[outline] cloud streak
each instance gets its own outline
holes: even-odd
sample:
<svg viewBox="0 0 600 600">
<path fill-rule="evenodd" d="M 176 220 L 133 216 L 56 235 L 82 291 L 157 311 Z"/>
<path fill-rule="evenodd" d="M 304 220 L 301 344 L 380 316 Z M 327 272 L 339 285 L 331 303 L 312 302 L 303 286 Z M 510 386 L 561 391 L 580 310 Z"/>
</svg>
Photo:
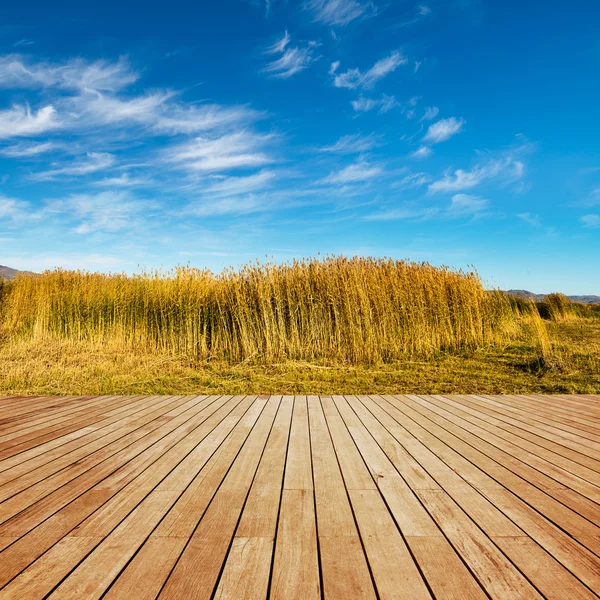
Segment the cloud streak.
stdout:
<svg viewBox="0 0 600 600">
<path fill-rule="evenodd" d="M 33 174 L 30 178 L 35 181 L 46 181 L 65 176 L 83 176 L 102 171 L 114 165 L 116 161 L 115 157 L 111 153 L 88 152 L 85 159 L 70 163 L 68 166 L 51 169 Z"/>
<path fill-rule="evenodd" d="M 358 0 L 308 0 L 305 4 L 305 9 L 312 13 L 314 21 L 330 26 L 346 26 L 356 20 L 367 18 L 374 16 L 378 11 L 372 1 Z"/>
<path fill-rule="evenodd" d="M 36 112 L 32 111 L 28 105 L 24 106 L 15 105 L 10 109 L 0 111 L 0 139 L 5 139 L 13 137 L 23 137 L 34 136 L 56 130 L 61 127 L 61 123 L 57 116 L 57 110 L 51 105 L 41 108 Z"/>
<path fill-rule="evenodd" d="M 388 56 L 376 62 L 371 68 L 364 72 L 357 68 L 353 68 L 341 73 L 337 73 L 337 68 L 330 69 L 330 74 L 334 75 L 333 85 L 338 88 L 357 89 L 357 88 L 370 89 L 374 87 L 377 82 L 396 70 L 399 66 L 407 63 L 409 61 L 400 52 L 394 51 Z"/>
<path fill-rule="evenodd" d="M 429 126 L 428 130 L 423 138 L 423 142 L 434 144 L 440 143 L 448 140 L 461 131 L 465 123 L 464 118 L 457 119 L 454 117 L 440 120 Z"/>
<path fill-rule="evenodd" d="M 319 151 L 324 153 L 341 154 L 350 154 L 366 152 L 382 145 L 382 137 L 374 134 L 363 136 L 359 134 L 345 135 L 338 139 L 334 145 L 319 148 Z"/>
<path fill-rule="evenodd" d="M 437 180 L 430 184 L 428 189 L 430 193 L 440 193 L 457 192 L 474 188 L 491 179 L 500 178 L 507 182 L 519 180 L 524 176 L 525 168 L 524 163 L 509 156 L 501 159 L 490 159 L 482 163 L 478 163 L 474 168 L 469 171 L 458 169 L 453 172 L 447 172 L 442 178 Z"/>
<path fill-rule="evenodd" d="M 326 177 L 319 181 L 319 183 L 342 185 L 349 184 L 360 183 L 368 181 L 383 174 L 383 170 L 380 166 L 369 163 L 365 161 L 359 161 L 336 172 L 332 172 Z"/>
<path fill-rule="evenodd" d="M 277 41 L 266 50 L 266 54 L 271 55 L 280 55 L 279 57 L 268 64 L 261 71 L 267 74 L 274 78 L 282 79 L 286 79 L 299 72 L 304 70 L 317 59 L 315 52 L 318 44 L 312 40 L 302 47 L 298 46 L 294 47 L 290 47 L 291 39 L 287 30 L 281 39 Z"/>
</svg>

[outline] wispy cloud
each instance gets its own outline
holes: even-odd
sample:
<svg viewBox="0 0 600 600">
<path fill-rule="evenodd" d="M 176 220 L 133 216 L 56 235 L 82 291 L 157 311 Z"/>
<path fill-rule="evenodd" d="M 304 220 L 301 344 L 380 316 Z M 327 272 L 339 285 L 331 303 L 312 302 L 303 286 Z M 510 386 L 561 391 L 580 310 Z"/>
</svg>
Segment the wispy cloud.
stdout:
<svg viewBox="0 0 600 600">
<path fill-rule="evenodd" d="M 147 210 L 150 204 L 132 196 L 129 191 L 114 191 L 110 190 L 92 194 L 75 194 L 63 199 L 48 201 L 46 209 L 47 214 L 61 214 L 75 222 L 74 231 L 79 234 L 87 234 L 100 231 L 110 233 L 116 232 L 132 226 L 132 222 L 139 221 L 139 217 Z"/>
<path fill-rule="evenodd" d="M 463 118 L 457 119 L 454 116 L 449 118 L 440 120 L 435 123 L 430 125 L 423 139 L 424 142 L 434 144 L 446 141 L 461 131 L 465 122 Z"/>
<path fill-rule="evenodd" d="M 461 216 L 481 214 L 482 213 L 489 208 L 489 200 L 476 196 L 461 193 L 455 195 L 452 197 L 450 206 L 448 209 L 448 213 L 452 215 Z"/>
<path fill-rule="evenodd" d="M 0 139 L 5 139 L 13 137 L 35 136 L 44 133 L 58 129 L 61 125 L 59 118 L 58 120 L 56 109 L 51 105 L 41 108 L 36 112 L 32 112 L 29 106 L 22 106 L 16 105 L 9 109 L 0 111 Z"/>
<path fill-rule="evenodd" d="M 117 91 L 135 82 L 139 76 L 130 66 L 126 59 L 122 58 L 115 62 L 101 60 L 91 62 L 80 59 L 74 59 L 65 63 L 33 62 L 25 57 L 13 54 L 0 57 L 0 87 L 19 88 L 41 88 L 55 87 L 72 90 L 92 91 Z"/>
<path fill-rule="evenodd" d="M 435 220 L 479 219 L 489 215 L 489 201 L 483 198 L 462 194 L 458 194 L 453 197 L 448 205 L 442 206 L 425 206 L 413 201 L 404 203 L 399 206 L 381 210 L 365 216 L 365 220 L 376 221 L 410 220 L 415 222 Z"/>
<path fill-rule="evenodd" d="M 305 8 L 311 12 L 315 21 L 331 26 L 345 26 L 355 20 L 360 19 L 367 18 L 375 15 L 377 11 L 376 7 L 371 1 L 365 0 L 308 0 L 305 4 Z"/>
<path fill-rule="evenodd" d="M 412 173 L 407 175 L 400 180 L 393 183 L 392 186 L 393 188 L 400 189 L 417 188 L 427 184 L 431 181 L 431 176 L 426 173 Z"/>
<path fill-rule="evenodd" d="M 545 226 L 538 214 L 534 214 L 527 212 L 516 215 L 520 220 L 527 224 L 535 229 L 543 231 L 546 235 L 552 235 L 556 233 L 556 228 L 552 226 Z"/>
<path fill-rule="evenodd" d="M 262 136 L 246 131 L 236 133 L 229 134 L 214 138 L 199 137 L 187 142 L 173 146 L 165 151 L 165 161 L 177 164 L 188 171 L 203 172 L 226 171 L 231 169 L 259 167 L 276 161 L 262 149 L 268 141 L 274 138 L 269 135 Z"/>
<path fill-rule="evenodd" d="M 353 68 L 341 73 L 337 73 L 337 69 L 329 72 L 334 75 L 334 86 L 340 88 L 355 89 L 359 88 L 370 89 L 380 80 L 396 70 L 399 66 L 407 63 L 409 61 L 400 52 L 394 51 L 387 57 L 376 62 L 371 68 L 364 72 L 357 68 Z"/>
<path fill-rule="evenodd" d="M 525 168 L 524 163 L 511 156 L 498 159 L 493 158 L 477 164 L 469 172 L 461 169 L 446 173 L 442 178 L 435 181 L 429 185 L 429 192 L 434 193 L 440 193 L 457 192 L 474 188 L 488 180 L 501 177 L 506 182 L 515 181 L 522 178 L 525 172 Z"/>
<path fill-rule="evenodd" d="M 265 50 L 265 54 L 276 54 L 283 53 L 290 42 L 291 38 L 288 31 L 286 30 L 281 38 L 277 40 L 270 46 Z"/>
<path fill-rule="evenodd" d="M 72 126 L 80 125 L 91 126 L 123 122 L 127 121 L 137 123 L 155 123 L 159 116 L 159 110 L 173 94 L 162 92 L 130 98 L 123 98 L 96 92 L 71 97 L 66 103 L 74 116 Z"/>
<path fill-rule="evenodd" d="M 438 116 L 439 112 L 439 108 L 435 106 L 431 106 L 433 107 L 426 107 L 425 111 L 421 119 L 421 121 L 426 120 L 432 120 Z"/>
<path fill-rule="evenodd" d="M 209 185 L 203 188 L 203 194 L 219 197 L 220 196 L 236 196 L 265 189 L 269 185 L 277 178 L 276 173 L 269 170 L 262 170 L 257 173 L 247 176 L 236 176 L 224 177 Z"/>
<path fill-rule="evenodd" d="M 243 126 L 264 116 L 264 114 L 245 106 L 225 106 L 214 104 L 208 104 L 185 106 L 177 104 L 171 104 L 158 115 L 152 127 L 157 133 L 178 134 L 182 133 L 187 134 L 208 131 L 235 126 Z"/>
<path fill-rule="evenodd" d="M 280 56 L 265 66 L 262 71 L 275 78 L 286 79 L 299 72 L 305 69 L 313 62 L 317 59 L 315 52 L 318 45 L 315 41 L 309 41 L 305 46 L 290 47 L 291 38 L 286 30 L 284 36 L 266 49 L 266 54 L 270 55 L 279 54 Z"/>
<path fill-rule="evenodd" d="M 400 103 L 396 100 L 394 96 L 383 94 L 380 98 L 376 99 L 370 98 L 360 97 L 356 100 L 351 101 L 351 104 L 355 112 L 368 112 L 377 109 L 380 114 L 383 114 L 396 107 L 400 106 Z"/>
<path fill-rule="evenodd" d="M 82 176 L 98 172 L 106 169 L 114 165 L 116 161 L 115 156 L 109 153 L 93 152 L 89 152 L 84 159 L 76 161 L 70 162 L 68 166 L 59 167 L 36 173 L 30 176 L 31 179 L 37 181 L 45 181 L 64 176 Z"/>
<path fill-rule="evenodd" d="M 359 161 L 346 167 L 339 171 L 331 173 L 319 182 L 329 184 L 348 184 L 365 182 L 382 175 L 383 170 L 379 165 L 371 164 L 365 161 Z"/>
<path fill-rule="evenodd" d="M 21 200 L 10 198 L 0 194 L 0 219 L 9 220 L 7 219 L 15 220 L 23 217 L 27 215 L 28 203 Z"/>
<path fill-rule="evenodd" d="M 414 11 L 413 16 L 407 20 L 399 23 L 396 27 L 404 27 L 415 24 L 419 22 L 432 13 L 432 11 L 430 7 L 424 4 L 420 4 L 415 7 Z"/>
<path fill-rule="evenodd" d="M 417 159 L 423 159 L 429 157 L 432 153 L 433 152 L 431 148 L 427 146 L 422 146 L 415 151 L 411 153 L 411 157 Z"/>
<path fill-rule="evenodd" d="M 381 146 L 383 142 L 381 137 L 372 133 L 366 137 L 359 134 L 347 135 L 343 136 L 337 140 L 335 144 L 319 148 L 320 152 L 339 154 L 349 154 L 366 152 L 376 147 Z"/>
<path fill-rule="evenodd" d="M 94 186 L 105 187 L 126 188 L 133 187 L 146 186 L 152 184 L 152 180 L 148 178 L 138 177 L 130 177 L 128 173 L 124 173 L 118 177 L 110 177 L 94 182 Z"/>
<path fill-rule="evenodd" d="M 31 157 L 46 153 L 55 150 L 58 146 L 52 142 L 28 143 L 30 142 L 19 142 L 19 143 L 11 145 L 0 150 L 0 154 L 7 157 L 16 158 L 24 158 Z"/>
<path fill-rule="evenodd" d="M 590 228 L 600 228 L 600 214 L 588 214 L 580 217 L 580 221 L 585 227 Z"/>
</svg>

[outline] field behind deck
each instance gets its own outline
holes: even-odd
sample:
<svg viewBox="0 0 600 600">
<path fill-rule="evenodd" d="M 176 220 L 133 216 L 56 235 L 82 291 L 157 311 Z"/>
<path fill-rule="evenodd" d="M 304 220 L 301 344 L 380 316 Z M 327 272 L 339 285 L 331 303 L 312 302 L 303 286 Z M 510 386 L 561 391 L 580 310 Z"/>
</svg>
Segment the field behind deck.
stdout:
<svg viewBox="0 0 600 600">
<path fill-rule="evenodd" d="M 0 397 L 0 599 L 69 598 L 187 598 L 308 600 L 315 599 L 435 599 L 597 598 L 600 583 L 600 395 L 517 396 L 468 395 L 332 396 L 130 396 Z"/>
</svg>

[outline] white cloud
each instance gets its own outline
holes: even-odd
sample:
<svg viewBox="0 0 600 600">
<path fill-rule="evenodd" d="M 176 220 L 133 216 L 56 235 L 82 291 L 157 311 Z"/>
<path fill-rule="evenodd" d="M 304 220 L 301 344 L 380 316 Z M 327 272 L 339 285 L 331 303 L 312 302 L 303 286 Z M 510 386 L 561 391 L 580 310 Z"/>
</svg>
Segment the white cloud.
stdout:
<svg viewBox="0 0 600 600">
<path fill-rule="evenodd" d="M 341 136 L 334 145 L 319 148 L 319 152 L 323 152 L 339 154 L 348 154 L 366 152 L 374 148 L 382 145 L 381 137 L 374 134 L 363 136 L 359 134 Z"/>
<path fill-rule="evenodd" d="M 340 61 L 335 61 L 331 63 L 329 71 L 328 70 L 329 75 L 334 75 L 337 70 L 341 64 Z"/>
<path fill-rule="evenodd" d="M 152 127 L 158 132 L 171 134 L 188 133 L 193 133 L 244 124 L 258 119 L 264 114 L 244 106 L 223 106 L 215 104 L 205 104 L 196 106 L 169 105 L 156 119 Z"/>
<path fill-rule="evenodd" d="M 456 134 L 459 133 L 465 123 L 463 119 L 457 119 L 454 117 L 443 119 L 429 126 L 427 132 L 423 138 L 423 141 L 435 144 L 446 141 Z"/>
<path fill-rule="evenodd" d="M 101 60 L 92 62 L 81 59 L 74 59 L 66 63 L 61 64 L 45 62 L 31 62 L 19 55 L 7 55 L 0 57 L 0 87 L 15 88 L 40 88 L 57 87 L 65 89 L 76 90 L 116 91 L 129 85 L 138 79 L 138 74 L 133 71 L 124 57 L 115 62 Z"/>
<path fill-rule="evenodd" d="M 13 158 L 21 158 L 35 156 L 55 150 L 58 146 L 52 142 L 28 143 L 20 142 L 19 143 L 3 148 L 0 152 L 1 155 Z"/>
<path fill-rule="evenodd" d="M 357 19 L 367 18 L 376 14 L 376 8 L 373 2 L 364 0 L 308 0 L 305 4 L 305 8 L 313 13 L 314 20 L 330 26 L 345 26 Z"/>
<path fill-rule="evenodd" d="M 130 187 L 145 186 L 152 183 L 150 179 L 130 177 L 127 173 L 123 173 L 120 177 L 115 177 L 105 178 L 94 183 L 93 185 L 103 187 Z"/>
<path fill-rule="evenodd" d="M 492 159 L 476 164 L 472 170 L 468 171 L 460 169 L 456 170 L 452 173 L 448 172 L 440 179 L 430 184 L 428 190 L 432 193 L 437 193 L 458 192 L 476 187 L 482 183 L 493 178 L 500 177 L 505 181 L 516 181 L 524 176 L 525 168 L 522 162 L 509 155 L 506 158 Z"/>
<path fill-rule="evenodd" d="M 437 206 L 423 206 L 415 202 L 407 202 L 397 207 L 379 211 L 364 217 L 366 220 L 375 221 L 407 220 L 422 221 L 435 219 L 440 220 L 449 220 L 471 218 L 481 218 L 486 216 L 486 211 L 489 207 L 489 201 L 480 197 L 463 194 L 457 194 L 452 199 L 449 205 L 445 207 Z"/>
<path fill-rule="evenodd" d="M 521 220 L 536 229 L 541 230 L 548 235 L 552 235 L 556 233 L 556 228 L 554 227 L 545 226 L 540 219 L 539 215 L 533 215 L 528 212 L 515 215 Z"/>
<path fill-rule="evenodd" d="M 74 229 L 75 233 L 86 234 L 97 232 L 116 232 L 131 226 L 132 222 L 139 219 L 140 215 L 149 207 L 149 203 L 141 201 L 133 196 L 127 191 L 116 191 L 108 190 L 94 194 L 76 194 L 60 200 L 52 200 L 47 203 L 46 211 L 51 214 L 63 214 L 79 223 Z"/>
<path fill-rule="evenodd" d="M 471 215 L 483 212 L 485 210 L 489 207 L 489 200 L 476 196 L 460 193 L 462 194 L 457 194 L 452 197 L 451 204 L 448 210 L 449 214 L 458 216 Z"/>
<path fill-rule="evenodd" d="M 116 159 L 112 154 L 97 152 L 89 152 L 84 160 L 75 161 L 69 164 L 69 166 L 55 168 L 31 175 L 31 179 L 38 181 L 47 181 L 62 176 L 81 176 L 90 174 L 104 170 L 114 165 Z"/>
<path fill-rule="evenodd" d="M 379 114 L 383 114 L 400 105 L 396 100 L 394 96 L 383 94 L 381 98 L 377 99 L 367 98 L 361 96 L 356 100 L 350 102 L 355 112 L 370 112 L 371 110 L 378 109 Z"/>
<path fill-rule="evenodd" d="M 4 220 L 21 218 L 26 216 L 28 205 L 26 202 L 0 195 L 0 219 L 4 219 Z"/>
<path fill-rule="evenodd" d="M 337 172 L 332 172 L 318 183 L 337 184 L 346 184 L 364 182 L 369 180 L 382 174 L 383 170 L 380 166 L 370 164 L 364 161 L 359 161 L 358 163 L 352 164 Z"/>
<path fill-rule="evenodd" d="M 419 22 L 427 16 L 431 14 L 433 10 L 426 5 L 421 4 L 416 6 L 415 9 L 414 16 L 408 20 L 402 22 L 397 25 L 397 27 L 405 27 Z"/>
<path fill-rule="evenodd" d="M 411 157 L 417 159 L 422 159 L 426 158 L 431 155 L 433 151 L 430 147 L 426 146 L 421 146 L 420 148 L 415 151 L 411 154 Z"/>
<path fill-rule="evenodd" d="M 439 108 L 435 106 L 431 107 L 426 107 L 423 117 L 422 116 L 421 121 L 426 120 L 433 120 L 439 113 Z"/>
<path fill-rule="evenodd" d="M 266 49 L 266 54 L 274 54 L 283 53 L 285 49 L 291 41 L 291 37 L 286 29 L 283 36 L 272 45 Z"/>
<path fill-rule="evenodd" d="M 75 96 L 68 101 L 68 105 L 74 112 L 76 116 L 75 120 L 88 126 L 115 123 L 125 121 L 131 121 L 141 123 L 155 123 L 159 116 L 159 109 L 173 95 L 164 92 L 124 99 L 98 92 L 94 92 Z"/>
<path fill-rule="evenodd" d="M 228 197 L 257 191 L 265 188 L 276 179 L 276 175 L 273 171 L 265 170 L 259 172 L 248 176 L 237 176 L 225 177 L 210 185 L 202 189 L 203 193 L 208 195 Z"/>
<path fill-rule="evenodd" d="M 285 79 L 307 68 L 313 60 L 312 47 L 308 46 L 303 48 L 296 47 L 287 49 L 280 58 L 273 61 L 262 69 L 263 72 L 271 74 L 271 77 Z"/>
<path fill-rule="evenodd" d="M 275 78 L 285 79 L 307 68 L 310 64 L 316 60 L 315 51 L 318 45 L 314 42 L 309 42 L 303 47 L 298 46 L 294 47 L 289 46 L 291 39 L 287 31 L 284 36 L 267 49 L 266 53 L 270 55 L 277 54 L 282 55 L 268 64 L 261 71 Z"/>
<path fill-rule="evenodd" d="M 36 112 L 32 112 L 29 106 L 20 106 L 16 105 L 9 109 L 0 111 L 0 139 L 6 139 L 12 137 L 30 136 L 45 133 L 59 128 L 61 124 L 57 117 L 55 108 L 51 104 L 40 109 Z"/>
<path fill-rule="evenodd" d="M 175 163 L 188 170 L 199 172 L 224 171 L 232 169 L 258 167 L 275 161 L 261 149 L 274 136 L 261 136 L 247 131 L 243 131 L 214 138 L 199 137 L 191 141 L 183 143 L 167 149 L 165 157 L 168 162 Z"/>
<path fill-rule="evenodd" d="M 596 214 L 590 214 L 580 217 L 581 222 L 585 227 L 592 228 L 600 228 L 600 215 Z"/>
<path fill-rule="evenodd" d="M 392 184 L 393 188 L 407 189 L 408 188 L 417 188 L 422 186 L 430 182 L 431 178 L 428 174 L 424 173 L 413 173 L 406 176 L 400 180 Z"/>
<path fill-rule="evenodd" d="M 375 83 L 394 71 L 401 65 L 406 64 L 408 61 L 399 51 L 394 51 L 387 57 L 376 62 L 370 69 L 363 73 L 357 68 L 350 69 L 342 73 L 335 74 L 334 81 L 334 86 L 340 88 L 354 89 L 359 88 L 369 89 L 373 87 Z"/>
<path fill-rule="evenodd" d="M 185 213 L 198 217 L 204 217 L 230 215 L 242 215 L 261 211 L 267 208 L 264 203 L 262 197 L 258 197 L 253 194 L 249 194 L 241 197 L 227 197 L 216 201 L 212 199 L 208 201 L 200 202 L 191 205 L 186 209 Z"/>
</svg>

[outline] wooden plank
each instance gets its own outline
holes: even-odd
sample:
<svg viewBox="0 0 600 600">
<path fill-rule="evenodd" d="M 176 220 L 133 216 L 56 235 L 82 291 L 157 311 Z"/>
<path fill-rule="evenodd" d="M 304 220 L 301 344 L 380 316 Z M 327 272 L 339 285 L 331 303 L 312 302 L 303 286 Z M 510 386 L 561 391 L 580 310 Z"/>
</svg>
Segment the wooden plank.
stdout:
<svg viewBox="0 0 600 600">
<path fill-rule="evenodd" d="M 321 594 L 314 500 L 312 489 L 284 489 L 282 495 L 269 599 L 274 600 L 320 600 Z"/>
<path fill-rule="evenodd" d="M 374 416 L 369 417 L 361 407 L 356 406 L 355 410 L 377 438 L 385 436 L 380 427 L 372 421 L 375 417 L 395 436 L 408 446 L 410 451 L 418 456 L 421 463 L 440 484 L 449 495 L 508 557 L 547 598 L 556 597 L 557 588 L 556 584 L 557 578 L 561 579 L 569 589 L 578 590 L 579 597 L 589 597 L 589 591 L 559 563 L 535 543 L 530 546 L 528 558 L 524 558 L 519 546 L 515 547 L 515 554 L 512 546 L 501 546 L 496 540 L 507 538 L 516 539 L 526 537 L 526 533 L 513 524 L 495 505 L 460 478 L 460 473 L 450 467 L 417 440 L 413 438 L 416 443 L 410 444 L 410 433 L 400 425 L 388 414 L 369 398 L 361 397 L 363 404 L 371 410 Z M 553 565 L 553 569 L 531 569 L 535 564 Z M 426 497 L 423 501 L 427 507 Z M 416 454 L 415 449 L 421 451 Z"/>
<path fill-rule="evenodd" d="M 62 447 L 40 456 L 35 460 L 25 461 L 2 474 L 3 482 L 0 486 L 0 502 L 39 482 L 60 471 L 66 467 L 89 456 L 117 440 L 149 423 L 156 422 L 164 423 L 169 419 L 163 414 L 178 404 L 192 404 L 197 401 L 174 398 L 157 405 L 144 409 L 115 422 L 107 431 L 100 430 L 88 434 L 84 440 L 78 439 L 72 449 L 69 445 L 66 450 Z"/>
<path fill-rule="evenodd" d="M 519 527 L 535 540 L 553 556 L 569 569 L 572 573 L 587 585 L 594 582 L 594 561 L 590 552 L 583 549 L 570 538 L 531 509 L 525 510 L 521 507 L 522 503 L 515 498 L 517 504 L 512 503 L 508 505 L 499 503 L 492 495 L 497 492 L 503 495 L 506 490 L 498 486 L 479 486 L 478 489 Z M 447 437 L 445 431 L 432 423 L 428 423 L 423 419 L 405 403 L 396 402 L 394 407 L 377 397 L 372 400 L 383 407 L 388 406 L 386 410 L 429 447 L 453 469 L 459 474 L 463 474 L 465 461 L 456 451 L 460 449 L 468 451 L 468 446 L 463 447 L 459 440 Z M 416 425 L 417 421 L 442 438 L 447 438 L 448 446 L 439 443 L 433 444 L 431 434 L 425 436 L 420 432 L 425 430 Z M 507 510 L 507 505 L 513 510 Z M 579 557 L 574 562 L 573 557 Z"/>
<path fill-rule="evenodd" d="M 43 501 L 39 507 L 26 511 L 6 524 L 7 531 L 12 531 L 12 537 L 20 536 L 18 540 L 3 552 L 3 568 L 0 572 L 0 586 L 6 583 L 72 530 L 128 484 L 145 471 L 157 460 L 162 459 L 165 468 L 166 452 L 187 437 L 193 439 L 196 432 L 201 438 L 216 426 L 242 399 L 238 397 L 223 397 L 218 399 L 209 398 L 204 401 L 204 408 L 199 407 L 197 414 L 188 415 L 184 413 L 163 427 L 163 436 L 158 439 L 160 446 L 151 444 L 137 454 L 126 456 L 130 461 L 125 463 L 130 477 L 125 479 L 120 476 L 118 466 L 112 465 L 108 473 L 95 473 L 93 477 L 87 476 L 72 489 L 67 490 L 68 494 L 61 494 L 58 499 L 52 498 Z M 109 484 L 106 488 L 94 489 L 89 487 L 99 483 Z M 11 539 L 11 536 L 0 536 L 0 540 Z"/>
<path fill-rule="evenodd" d="M 593 599 L 600 594 L 600 395 L 519 396 L 411 396 L 260 397 L 74 397 L 0 398 L 0 535 L 0 598 L 162 598 L 277 599 L 464 599 L 503 598 Z"/>
<path fill-rule="evenodd" d="M 135 599 L 153 598 L 157 596 L 180 556 L 194 530 L 259 416 L 265 401 L 254 402 L 254 398 L 246 398 L 211 432 L 213 449 L 221 436 L 218 430 L 232 429 L 228 436 L 208 460 L 204 456 L 209 448 L 205 442 L 204 448 L 196 447 L 172 472 L 174 476 L 168 474 L 155 489 L 175 491 L 184 487 L 193 473 L 199 471 L 179 498 L 145 542 L 110 589 L 108 595 L 112 597 L 126 597 L 135 585 Z M 104 534 L 110 530 L 111 524 L 117 523 L 124 517 L 121 504 L 116 503 L 114 508 L 99 519 L 94 516 L 83 526 L 72 532 L 77 535 Z M 133 494 L 139 494 L 140 483 L 136 480 Z M 173 545 L 169 540 L 178 540 Z M 158 578 L 157 573 L 164 574 Z"/>
<path fill-rule="evenodd" d="M 26 469 L 29 465 L 30 461 L 45 454 L 49 461 L 56 456 L 60 456 L 61 449 L 65 453 L 71 449 L 85 443 L 94 434 L 100 437 L 102 429 L 124 418 L 128 415 L 141 411 L 150 411 L 154 408 L 144 405 L 144 397 L 140 397 L 137 401 L 121 410 L 117 410 L 114 415 L 104 414 L 102 419 L 95 423 L 79 428 L 68 434 L 63 435 L 37 445 L 27 450 L 22 451 L 7 458 L 0 460 L 0 472 L 4 472 L 20 464 Z M 159 407 L 177 398 L 185 398 L 168 396 L 162 398 Z M 51 450 L 55 450 L 54 454 L 50 454 Z"/>
<path fill-rule="evenodd" d="M 45 573 L 48 557 L 61 552 L 60 543 L 70 537 L 83 538 L 95 540 L 91 553 L 62 585 L 57 593 L 60 597 L 81 594 L 85 597 L 98 597 L 105 590 L 179 496 L 181 490 L 162 489 L 155 484 L 168 477 L 172 471 L 185 467 L 183 458 L 191 460 L 201 468 L 209 456 L 228 434 L 252 402 L 243 400 L 235 405 L 232 411 L 237 413 L 237 419 L 221 418 L 228 413 L 216 413 L 214 419 L 205 421 L 204 427 L 192 432 L 190 436 L 162 456 L 156 463 L 112 501 L 106 503 L 78 527 L 74 529 L 54 547 L 29 567 L 5 589 L 17 593 L 20 588 L 22 577 Z M 47 595 L 86 555 L 72 552 L 70 556 L 62 558 L 60 570 L 55 572 L 56 580 L 46 574 L 38 584 Z M 129 504 L 126 510 L 121 509 L 133 497 L 134 501 Z M 189 479 L 195 475 L 187 469 Z M 187 483 L 182 480 L 182 488 Z M 151 562 L 148 566 L 155 567 Z"/>
<path fill-rule="evenodd" d="M 270 432 L 279 404 L 279 398 L 271 398 L 253 429 L 213 500 L 207 509 L 184 551 L 160 593 L 159 598 L 168 599 L 189 598 L 210 599 L 214 591 L 236 527 Z"/>
<path fill-rule="evenodd" d="M 313 483 L 307 403 L 306 396 L 295 396 L 290 436 L 284 479 L 284 488 L 282 493 L 271 579 L 270 598 L 274 600 L 316 600 L 321 598 L 321 590 Z"/>
<path fill-rule="evenodd" d="M 185 423 L 184 427 L 195 426 L 194 416 L 203 410 L 207 401 L 200 398 L 189 409 L 189 416 L 185 413 L 168 423 L 151 422 L 126 434 L 105 447 L 82 460 L 43 480 L 12 497 L 0 506 L 0 532 L 13 529 L 16 521 L 21 522 L 28 509 L 34 510 L 41 500 L 51 496 L 55 498 L 65 494 L 71 499 L 69 483 L 86 481 L 91 478 L 95 484 L 159 440 L 168 432 Z M 5 523 L 10 519 L 14 519 L 12 524 Z"/>
<path fill-rule="evenodd" d="M 284 473 L 293 407 L 293 397 L 284 395 L 249 494 L 220 578 L 214 597 L 222 600 L 226 599 L 235 600 L 241 599 L 258 600 L 267 596 Z"/>
<path fill-rule="evenodd" d="M 600 552 L 600 527 L 582 517 L 576 512 L 552 497 L 553 489 L 567 489 L 560 484 L 548 485 L 544 474 L 527 466 L 466 429 L 454 423 L 458 418 L 451 414 L 447 414 L 430 404 L 423 398 L 415 396 L 406 396 L 406 403 L 425 409 L 425 415 L 433 421 L 441 424 L 453 437 L 468 443 L 461 447 L 462 455 L 470 454 L 476 464 L 485 463 L 485 471 L 489 474 L 493 473 L 494 478 L 540 511 L 568 532 L 577 537 L 585 538 L 590 551 Z M 457 442 L 450 442 L 455 448 Z"/>
<path fill-rule="evenodd" d="M 560 453 L 549 449 L 539 443 L 539 438 L 534 438 L 536 442 L 531 441 L 531 437 L 522 437 L 516 434 L 510 429 L 502 427 L 499 421 L 465 405 L 455 402 L 453 398 L 441 396 L 430 397 L 431 402 L 439 406 L 452 406 L 460 409 L 462 418 L 512 443 L 528 453 L 538 456 L 596 486 L 600 485 L 600 473 L 567 457 Z"/>
<path fill-rule="evenodd" d="M 416 493 L 427 511 L 429 518 L 433 518 L 455 549 L 478 579 L 480 583 L 490 595 L 505 598 L 536 598 L 541 597 L 533 587 L 459 507 L 444 490 L 431 484 L 413 491 L 409 487 L 410 493 Z M 391 457 L 386 457 L 400 474 L 408 471 L 394 450 Z M 351 409 L 346 400 L 346 406 L 341 402 L 336 402 L 344 418 Z M 368 430 L 361 421 L 361 425 L 353 425 L 355 429 L 361 428 L 368 434 Z M 374 445 L 378 443 L 372 437 Z M 395 448 L 392 443 L 389 448 Z"/>
<path fill-rule="evenodd" d="M 319 399 L 313 396 L 308 398 L 309 422 L 318 536 L 319 538 L 321 573 L 325 598 L 340 599 L 350 598 L 375 600 L 376 596 L 364 552 L 361 543 L 344 483 Z"/>
</svg>

